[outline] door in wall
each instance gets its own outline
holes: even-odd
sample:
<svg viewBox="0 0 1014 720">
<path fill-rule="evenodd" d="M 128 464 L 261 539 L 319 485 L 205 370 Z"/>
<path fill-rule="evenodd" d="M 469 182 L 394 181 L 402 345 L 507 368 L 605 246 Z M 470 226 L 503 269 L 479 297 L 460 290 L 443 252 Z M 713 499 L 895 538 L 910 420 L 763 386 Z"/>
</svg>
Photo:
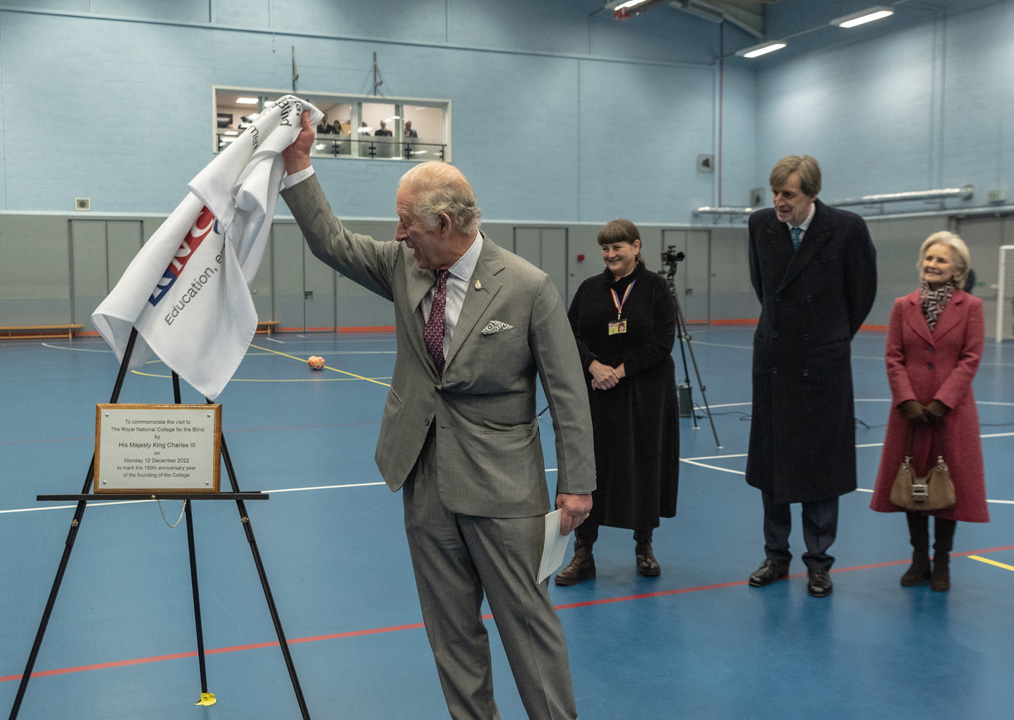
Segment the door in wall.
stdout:
<svg viewBox="0 0 1014 720">
<path fill-rule="evenodd" d="M 996 337 L 996 319 L 997 315 L 999 250 L 1002 245 L 1014 245 L 1014 214 L 986 216 L 971 216 L 956 219 L 955 231 L 965 242 L 969 249 L 971 264 L 976 276 L 976 285 L 971 291 L 982 299 L 987 337 Z M 1014 316 L 1014 304 L 1009 296 L 1005 299 L 1004 324 L 1009 327 L 1008 320 Z M 1006 262 L 1012 262 L 1009 255 Z"/>
<path fill-rule="evenodd" d="M 553 281 L 560 295 L 565 301 L 568 297 L 567 272 L 567 249 L 568 237 L 566 228 L 546 227 L 515 227 L 513 252 L 545 271 Z"/>
<path fill-rule="evenodd" d="M 297 225 L 293 223 L 275 223 L 273 228 L 272 258 L 275 320 L 280 331 L 332 331 L 336 325 L 335 285 L 336 273 L 329 267 L 314 257 L 305 242 Z"/>
<path fill-rule="evenodd" d="M 82 332 L 95 332 L 90 317 L 92 313 L 118 282 L 126 268 L 140 250 L 143 240 L 143 222 L 139 220 L 71 220 L 69 225 L 71 256 L 71 284 L 73 322 L 83 324 Z"/>
</svg>

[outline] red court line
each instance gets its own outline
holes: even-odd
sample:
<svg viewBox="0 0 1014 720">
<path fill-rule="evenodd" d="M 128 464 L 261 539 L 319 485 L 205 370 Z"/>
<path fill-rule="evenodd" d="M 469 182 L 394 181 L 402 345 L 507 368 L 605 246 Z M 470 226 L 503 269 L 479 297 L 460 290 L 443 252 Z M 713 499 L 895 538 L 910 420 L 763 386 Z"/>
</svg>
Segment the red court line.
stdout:
<svg viewBox="0 0 1014 720">
<path fill-rule="evenodd" d="M 556 610 L 562 610 L 601 605 L 734 587 L 748 584 L 747 580 L 731 582 L 594 600 L 583 602 L 557 605 Z M 197 651 L 58 669 L 33 672 L 32 678 L 42 677 L 129 666 L 164 661 L 197 657 Z M 394 632 L 423 629 L 424 623 L 409 624 L 321 635 L 287 640 L 289 645 L 366 636 Z M 278 646 L 278 640 L 206 650 L 205 655 L 223 654 Z M 906 559 L 831 570 L 833 574 L 908 564 L 912 560 Z M 1014 550 L 1014 545 L 952 553 L 952 556 L 984 555 L 990 553 Z M 21 681 L 22 675 L 0 676 L 0 682 Z M 805 577 L 806 573 L 796 573 L 788 578 Z M 483 615 L 484 620 L 492 619 L 492 615 Z"/>
</svg>

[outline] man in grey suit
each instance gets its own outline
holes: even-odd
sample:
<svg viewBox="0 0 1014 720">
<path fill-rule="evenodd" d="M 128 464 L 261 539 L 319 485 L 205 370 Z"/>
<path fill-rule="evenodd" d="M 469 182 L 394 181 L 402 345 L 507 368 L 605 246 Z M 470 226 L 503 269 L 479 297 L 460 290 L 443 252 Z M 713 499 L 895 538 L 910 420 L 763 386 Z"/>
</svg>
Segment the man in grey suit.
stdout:
<svg viewBox="0 0 1014 720">
<path fill-rule="evenodd" d="M 493 695 L 489 642 L 479 609 L 486 594 L 529 719 L 570 720 L 577 718 L 564 636 L 545 582 L 537 583 L 549 499 L 535 405 L 537 373 L 547 396 L 555 430 L 558 472 L 556 507 L 562 510 L 561 533 L 570 533 L 589 513 L 595 474 L 590 415 L 578 353 L 561 299 L 547 274 L 497 246 L 478 229 L 480 212 L 469 184 L 457 169 L 437 161 L 414 166 L 400 181 L 396 199 L 398 224 L 394 242 L 382 242 L 349 232 L 333 214 L 309 163 L 314 132 L 304 112 L 300 137 L 284 152 L 287 174 L 283 195 L 314 254 L 352 280 L 395 303 L 397 354 L 376 451 L 376 463 L 391 490 L 403 489 L 405 524 L 423 616 L 450 715 L 457 720 L 495 720 L 500 717 Z"/>
</svg>

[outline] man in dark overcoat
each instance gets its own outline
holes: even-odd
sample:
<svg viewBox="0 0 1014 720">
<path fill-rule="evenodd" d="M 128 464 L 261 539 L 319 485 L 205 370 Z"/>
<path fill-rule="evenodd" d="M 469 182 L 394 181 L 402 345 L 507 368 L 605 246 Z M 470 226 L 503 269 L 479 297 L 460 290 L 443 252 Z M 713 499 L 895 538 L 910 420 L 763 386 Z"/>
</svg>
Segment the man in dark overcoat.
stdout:
<svg viewBox="0 0 1014 720">
<path fill-rule="evenodd" d="M 876 292 L 876 255 L 865 221 L 856 214 L 826 206 L 817 197 L 821 187 L 820 167 L 815 159 L 805 155 L 782 158 L 769 175 L 774 207 L 756 211 L 749 218 L 749 251 L 751 279 L 762 308 L 754 340 L 752 421 L 745 480 L 761 491 L 764 505 L 765 561 L 748 579 L 751 586 L 762 587 L 787 576 L 791 555 L 788 541 L 791 528 L 790 503 L 801 503 L 809 593 L 816 598 L 832 594 L 829 571 L 835 559 L 827 553 L 837 534 L 838 497 L 856 489 L 854 404 L 851 365 L 851 341 L 872 306 Z"/>
</svg>

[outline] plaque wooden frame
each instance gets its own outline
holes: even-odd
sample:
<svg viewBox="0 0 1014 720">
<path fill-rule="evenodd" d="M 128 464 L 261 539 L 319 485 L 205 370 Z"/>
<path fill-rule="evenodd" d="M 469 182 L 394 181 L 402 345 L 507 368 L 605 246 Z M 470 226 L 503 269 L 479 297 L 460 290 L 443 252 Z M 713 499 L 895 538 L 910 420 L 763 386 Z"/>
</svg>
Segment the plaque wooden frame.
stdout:
<svg viewBox="0 0 1014 720">
<path fill-rule="evenodd" d="M 134 493 L 145 495 L 170 492 L 182 493 L 218 493 L 220 489 L 221 463 L 221 404 L 156 404 L 100 403 L 96 405 L 96 434 L 93 493 Z"/>
</svg>

